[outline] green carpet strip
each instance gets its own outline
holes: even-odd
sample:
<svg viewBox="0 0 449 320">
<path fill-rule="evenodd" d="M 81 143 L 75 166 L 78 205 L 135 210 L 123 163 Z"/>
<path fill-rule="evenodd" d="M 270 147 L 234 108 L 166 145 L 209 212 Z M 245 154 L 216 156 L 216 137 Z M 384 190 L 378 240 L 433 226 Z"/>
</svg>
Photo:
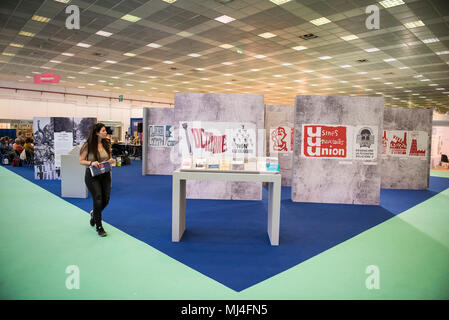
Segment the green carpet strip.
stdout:
<svg viewBox="0 0 449 320">
<path fill-rule="evenodd" d="M 0 262 L 0 299 L 7 299 L 354 299 L 449 299 L 449 234 L 446 230 L 448 225 L 449 189 L 393 218 L 306 261 L 286 271 L 238 293 L 184 265 L 142 242 L 105 223 L 108 236 L 101 239 L 89 225 L 89 217 L 87 213 L 4 168 L 0 167 Z"/>
</svg>

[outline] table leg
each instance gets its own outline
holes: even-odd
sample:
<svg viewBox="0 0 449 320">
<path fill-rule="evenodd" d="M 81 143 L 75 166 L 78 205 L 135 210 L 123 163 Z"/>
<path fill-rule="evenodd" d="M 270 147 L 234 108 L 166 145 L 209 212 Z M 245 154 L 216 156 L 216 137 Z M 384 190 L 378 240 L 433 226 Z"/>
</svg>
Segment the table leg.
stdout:
<svg viewBox="0 0 449 320">
<path fill-rule="evenodd" d="M 178 242 L 180 241 L 185 230 L 185 220 L 186 198 L 186 180 L 182 180 L 177 177 L 176 174 L 173 174 L 172 201 L 172 242 Z"/>
<path fill-rule="evenodd" d="M 275 181 L 277 182 L 272 182 L 268 183 L 269 194 L 268 203 L 268 233 L 270 240 L 271 245 L 276 246 L 274 245 L 279 245 L 279 239 L 280 217 L 280 203 L 281 185 L 280 181 Z"/>
</svg>

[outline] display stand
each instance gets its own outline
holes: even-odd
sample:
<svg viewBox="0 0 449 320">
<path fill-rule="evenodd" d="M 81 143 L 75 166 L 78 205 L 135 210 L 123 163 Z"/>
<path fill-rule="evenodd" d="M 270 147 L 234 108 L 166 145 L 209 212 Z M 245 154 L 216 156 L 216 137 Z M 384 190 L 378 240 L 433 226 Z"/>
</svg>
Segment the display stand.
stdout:
<svg viewBox="0 0 449 320">
<path fill-rule="evenodd" d="M 258 173 L 260 174 L 240 172 L 242 173 L 224 173 L 201 171 L 203 172 L 181 172 L 179 169 L 173 172 L 172 209 L 172 242 L 179 242 L 186 228 L 186 184 L 187 180 L 229 181 L 267 182 L 269 190 L 268 207 L 268 235 L 272 246 L 279 245 L 280 207 L 281 191 L 281 175 L 270 173 Z"/>
<path fill-rule="evenodd" d="M 81 165 L 79 162 L 80 147 L 76 146 L 66 155 L 61 155 L 61 196 L 71 198 L 88 198 L 88 193 L 87 188 L 84 181 L 85 171 L 85 166 Z"/>
</svg>

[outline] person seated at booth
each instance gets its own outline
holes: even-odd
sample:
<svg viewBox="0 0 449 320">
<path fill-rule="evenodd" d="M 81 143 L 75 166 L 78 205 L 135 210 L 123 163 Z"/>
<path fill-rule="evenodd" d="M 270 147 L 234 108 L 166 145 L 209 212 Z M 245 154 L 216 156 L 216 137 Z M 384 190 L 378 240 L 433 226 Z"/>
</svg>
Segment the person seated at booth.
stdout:
<svg viewBox="0 0 449 320">
<path fill-rule="evenodd" d="M 2 157 L 3 158 L 1 159 L 6 158 L 10 161 L 7 163 L 11 163 L 13 158 L 14 158 L 15 154 L 12 147 L 9 142 L 9 137 L 2 137 L 0 140 L 0 153 Z"/>
<path fill-rule="evenodd" d="M 20 138 L 16 138 L 15 143 L 13 145 L 13 150 L 16 151 L 19 156 L 21 153 L 24 149 L 22 140 Z"/>
<path fill-rule="evenodd" d="M 30 138 L 26 138 L 24 146 L 24 148 L 26 151 L 30 151 L 30 152 L 34 153 L 34 149 L 33 140 Z"/>
</svg>

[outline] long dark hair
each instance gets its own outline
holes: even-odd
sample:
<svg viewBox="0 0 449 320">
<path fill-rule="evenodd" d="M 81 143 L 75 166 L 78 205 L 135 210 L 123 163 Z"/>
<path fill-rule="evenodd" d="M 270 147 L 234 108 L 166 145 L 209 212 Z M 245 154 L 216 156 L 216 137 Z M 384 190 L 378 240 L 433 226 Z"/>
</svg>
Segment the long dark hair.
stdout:
<svg viewBox="0 0 449 320">
<path fill-rule="evenodd" d="M 98 149 L 98 137 L 97 133 L 99 133 L 102 128 L 106 126 L 102 123 L 98 123 L 93 125 L 90 131 L 88 138 L 86 142 L 82 147 L 81 149 L 81 153 L 85 151 L 87 147 L 88 153 L 88 155 L 92 153 L 95 157 L 97 161 L 101 158 L 100 157 Z M 101 143 L 102 143 L 104 149 L 107 151 L 109 158 L 111 157 L 111 143 L 109 139 L 102 139 Z"/>
</svg>

